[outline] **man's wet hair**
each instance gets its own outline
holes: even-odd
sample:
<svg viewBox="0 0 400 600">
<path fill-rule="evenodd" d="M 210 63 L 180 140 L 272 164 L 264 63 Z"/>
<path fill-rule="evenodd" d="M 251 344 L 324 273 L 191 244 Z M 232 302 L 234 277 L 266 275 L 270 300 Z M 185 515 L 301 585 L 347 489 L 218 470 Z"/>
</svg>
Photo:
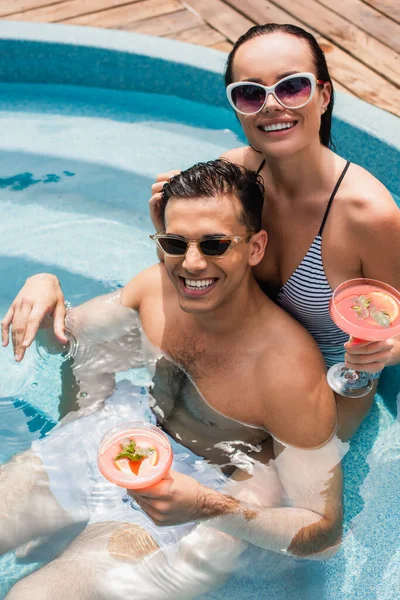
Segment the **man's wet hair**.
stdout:
<svg viewBox="0 0 400 600">
<path fill-rule="evenodd" d="M 259 232 L 262 228 L 262 212 L 264 197 L 264 187 L 261 177 L 254 172 L 236 165 L 225 159 L 218 159 L 211 161 L 199 163 L 171 178 L 169 182 L 164 185 L 162 192 L 161 217 L 165 220 L 165 210 L 169 199 L 193 199 L 231 197 L 237 199 L 241 206 L 241 212 L 238 221 L 245 226 L 249 232 Z"/>
</svg>

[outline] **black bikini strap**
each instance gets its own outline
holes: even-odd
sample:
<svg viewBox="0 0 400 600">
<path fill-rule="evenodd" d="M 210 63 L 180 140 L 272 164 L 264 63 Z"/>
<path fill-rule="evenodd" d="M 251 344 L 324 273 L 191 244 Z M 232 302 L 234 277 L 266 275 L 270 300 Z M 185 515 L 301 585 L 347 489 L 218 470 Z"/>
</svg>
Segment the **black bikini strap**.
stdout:
<svg viewBox="0 0 400 600">
<path fill-rule="evenodd" d="M 321 225 L 318 234 L 320 236 L 322 236 L 323 230 L 333 201 L 336 194 L 349 167 L 351 163 L 348 160 L 336 184 L 328 202 L 328 203 Z"/>
<path fill-rule="evenodd" d="M 266 161 L 265 160 L 264 158 L 258 169 L 256 172 L 257 175 L 259 175 L 261 171 L 264 166 Z"/>
</svg>

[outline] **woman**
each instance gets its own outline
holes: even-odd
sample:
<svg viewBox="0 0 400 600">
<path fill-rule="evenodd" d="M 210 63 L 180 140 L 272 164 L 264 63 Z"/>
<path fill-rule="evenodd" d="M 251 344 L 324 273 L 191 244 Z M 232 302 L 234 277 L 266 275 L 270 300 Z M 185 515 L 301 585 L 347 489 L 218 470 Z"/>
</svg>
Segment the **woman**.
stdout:
<svg viewBox="0 0 400 600">
<path fill-rule="evenodd" d="M 374 373 L 374 389 L 366 396 L 356 399 L 337 397 L 340 419 L 340 434 L 343 439 L 349 439 L 371 407 L 380 372 L 384 366 L 400 363 L 400 338 L 371 343 L 352 341 L 332 323 L 328 309 L 333 289 L 348 278 L 367 277 L 382 280 L 400 290 L 400 211 L 386 188 L 368 172 L 354 164 L 350 164 L 331 150 L 330 132 L 334 97 L 331 80 L 323 53 L 313 36 L 302 29 L 292 25 L 267 24 L 253 27 L 238 39 L 228 58 L 225 77 L 228 98 L 241 124 L 250 145 L 228 151 L 223 155 L 226 159 L 260 173 L 266 190 L 264 207 L 265 225 L 269 238 L 265 258 L 256 270 L 256 276 L 267 293 L 305 325 L 319 345 L 328 367 L 345 359 L 347 367 Z M 159 214 L 162 186 L 176 171 L 159 175 L 153 187 L 150 208 L 156 230 L 164 229 Z"/>
</svg>

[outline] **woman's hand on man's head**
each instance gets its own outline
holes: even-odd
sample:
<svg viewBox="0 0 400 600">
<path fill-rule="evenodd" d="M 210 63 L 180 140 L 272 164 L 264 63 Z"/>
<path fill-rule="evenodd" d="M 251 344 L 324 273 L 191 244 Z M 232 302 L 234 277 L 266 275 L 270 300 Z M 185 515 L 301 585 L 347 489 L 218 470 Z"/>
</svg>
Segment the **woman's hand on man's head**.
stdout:
<svg viewBox="0 0 400 600">
<path fill-rule="evenodd" d="M 156 178 L 156 182 L 151 186 L 152 195 L 149 201 L 150 215 L 154 226 L 156 231 L 160 231 L 164 229 L 164 222 L 161 213 L 162 189 L 165 183 L 166 183 L 174 176 L 181 172 L 178 170 L 172 170 L 165 173 L 158 174 Z"/>
</svg>

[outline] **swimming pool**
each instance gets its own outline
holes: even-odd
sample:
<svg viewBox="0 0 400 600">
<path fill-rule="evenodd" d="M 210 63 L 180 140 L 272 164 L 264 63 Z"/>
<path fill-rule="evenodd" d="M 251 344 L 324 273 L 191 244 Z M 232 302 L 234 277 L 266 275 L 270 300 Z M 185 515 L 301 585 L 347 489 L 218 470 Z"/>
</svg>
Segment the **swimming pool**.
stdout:
<svg viewBox="0 0 400 600">
<path fill-rule="evenodd" d="M 2 130 L 0 141 L 0 203 L 2 218 L 0 225 L 0 312 L 2 316 L 26 277 L 34 272 L 49 271 L 60 277 L 66 297 L 74 304 L 118 287 L 155 260 L 154 248 L 147 236 L 152 230 L 147 208 L 150 184 L 157 172 L 216 157 L 227 148 L 238 145 L 239 127 L 224 100 L 220 74 L 224 60 L 218 52 L 159 40 L 138 36 L 65 27 L 4 24 L 0 25 L 0 47 L 9 59 L 0 67 L 0 115 Z M 357 435 L 345 460 L 346 537 L 339 555 L 323 564 L 295 561 L 255 549 L 247 551 L 240 569 L 222 589 L 204 596 L 209 600 L 266 597 L 279 600 L 290 598 L 331 600 L 366 599 L 393 600 L 396 596 L 400 579 L 400 555 L 396 550 L 400 533 L 397 502 L 400 490 L 396 469 L 400 451 L 400 428 L 396 403 L 400 379 L 395 368 L 385 373 L 381 396 Z M 41 358 L 34 347 L 19 366 L 13 361 L 10 349 L 0 352 L 0 461 L 4 461 L 49 429 L 57 419 L 61 357 Z M 399 194 L 399 183 L 392 165 L 398 164 L 398 119 L 362 103 L 352 103 L 340 96 L 334 132 L 340 153 L 372 170 L 395 194 Z M 15 581 L 50 558 L 42 550 L 26 559 L 11 553 L 0 559 L 0 599 Z M 134 374 L 135 381 L 145 381 L 146 373 Z M 183 62 L 181 55 L 191 56 Z"/>
</svg>

